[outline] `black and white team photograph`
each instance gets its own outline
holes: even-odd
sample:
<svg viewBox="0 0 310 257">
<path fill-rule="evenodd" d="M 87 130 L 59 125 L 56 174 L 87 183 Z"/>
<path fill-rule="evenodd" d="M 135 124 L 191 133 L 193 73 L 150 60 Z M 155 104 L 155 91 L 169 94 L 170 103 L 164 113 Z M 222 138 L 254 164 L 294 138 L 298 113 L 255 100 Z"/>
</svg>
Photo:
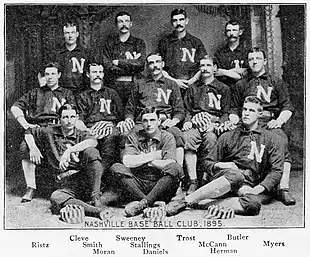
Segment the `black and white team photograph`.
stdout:
<svg viewBox="0 0 310 257">
<path fill-rule="evenodd" d="M 4 11 L 4 170 L 4 194 L 3 228 L 7 230 L 60 229 L 77 228 L 83 230 L 143 229 L 148 228 L 156 229 L 263 228 L 305 228 L 305 152 L 305 88 L 306 4 L 263 3 L 257 4 L 159 3 L 121 4 L 103 2 L 99 4 L 4 4 Z"/>
</svg>

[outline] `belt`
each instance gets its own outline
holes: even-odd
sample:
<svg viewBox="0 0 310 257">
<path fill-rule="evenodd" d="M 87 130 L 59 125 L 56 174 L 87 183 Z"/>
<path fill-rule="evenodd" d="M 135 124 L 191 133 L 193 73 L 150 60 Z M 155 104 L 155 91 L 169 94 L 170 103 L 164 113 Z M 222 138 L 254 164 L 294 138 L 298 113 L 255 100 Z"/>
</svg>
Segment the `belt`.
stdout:
<svg viewBox="0 0 310 257">
<path fill-rule="evenodd" d="M 127 82 L 131 82 L 132 80 L 132 76 L 122 76 L 117 78 L 116 77 L 116 81 Z"/>
</svg>

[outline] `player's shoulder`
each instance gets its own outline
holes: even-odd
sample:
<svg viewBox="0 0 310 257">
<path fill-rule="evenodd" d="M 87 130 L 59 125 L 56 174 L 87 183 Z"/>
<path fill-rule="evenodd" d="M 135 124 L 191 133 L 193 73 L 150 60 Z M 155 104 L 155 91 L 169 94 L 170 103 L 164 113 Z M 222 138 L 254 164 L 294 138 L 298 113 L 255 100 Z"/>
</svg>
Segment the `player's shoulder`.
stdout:
<svg viewBox="0 0 310 257">
<path fill-rule="evenodd" d="M 215 78 L 214 80 L 214 84 L 221 90 L 226 91 L 230 91 L 230 87 L 224 83 Z"/>
</svg>

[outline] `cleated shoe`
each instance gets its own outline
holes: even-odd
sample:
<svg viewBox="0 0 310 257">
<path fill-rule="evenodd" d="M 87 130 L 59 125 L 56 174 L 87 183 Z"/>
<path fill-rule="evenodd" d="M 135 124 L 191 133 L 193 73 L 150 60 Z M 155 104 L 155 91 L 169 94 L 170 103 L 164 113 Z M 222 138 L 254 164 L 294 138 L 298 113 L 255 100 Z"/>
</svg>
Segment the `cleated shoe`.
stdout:
<svg viewBox="0 0 310 257">
<path fill-rule="evenodd" d="M 292 195 L 290 194 L 289 189 L 281 189 L 278 191 L 277 198 L 277 199 L 283 203 L 283 204 L 287 206 L 291 205 L 295 205 L 296 201 Z"/>
<path fill-rule="evenodd" d="M 166 209 L 166 215 L 169 216 L 173 216 L 177 214 L 186 209 L 187 205 L 187 204 L 184 198 L 183 199 L 176 201 L 172 201 L 167 204 Z"/>
<path fill-rule="evenodd" d="M 26 191 L 26 192 L 22 198 L 21 202 L 23 203 L 28 202 L 30 202 L 33 198 L 35 193 L 35 189 L 30 187 L 28 187 Z"/>
<path fill-rule="evenodd" d="M 136 216 L 142 213 L 144 209 L 146 209 L 148 207 L 147 200 L 145 199 L 140 200 L 142 201 L 134 201 L 130 203 L 125 206 L 125 213 L 127 217 L 131 217 Z"/>
</svg>

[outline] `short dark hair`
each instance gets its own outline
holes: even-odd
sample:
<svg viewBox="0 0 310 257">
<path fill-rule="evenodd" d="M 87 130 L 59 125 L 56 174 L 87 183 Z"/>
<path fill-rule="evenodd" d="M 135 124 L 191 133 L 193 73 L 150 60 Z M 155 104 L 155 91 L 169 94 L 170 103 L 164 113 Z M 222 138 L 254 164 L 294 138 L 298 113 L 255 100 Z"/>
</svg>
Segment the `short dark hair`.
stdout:
<svg viewBox="0 0 310 257">
<path fill-rule="evenodd" d="M 261 99 L 256 96 L 252 95 L 248 96 L 247 96 L 244 101 L 244 105 L 246 103 L 255 103 L 261 106 L 260 107 L 258 110 L 261 111 L 263 110 L 263 105 Z"/>
<path fill-rule="evenodd" d="M 77 113 L 78 113 L 77 108 L 75 105 L 72 105 L 68 103 L 65 103 L 59 108 L 58 113 L 59 117 L 61 117 L 63 111 L 66 110 L 75 110 L 76 112 Z"/>
<path fill-rule="evenodd" d="M 102 66 L 104 71 L 104 65 L 98 62 L 94 62 L 96 61 L 89 63 L 88 66 L 88 71 L 87 69 L 88 73 L 90 71 L 90 67 L 93 66 Z"/>
<path fill-rule="evenodd" d="M 264 53 L 263 54 L 264 59 L 266 59 L 267 58 L 265 50 L 264 50 L 261 48 L 257 46 L 253 46 L 255 47 L 250 48 L 248 52 L 248 56 L 247 54 L 248 57 L 249 53 L 260 52 Z"/>
<path fill-rule="evenodd" d="M 205 55 L 200 59 L 200 61 L 206 59 L 207 60 L 211 60 L 213 64 L 214 65 L 218 65 L 218 61 L 216 57 L 211 55 L 207 55 L 209 54 Z"/>
<path fill-rule="evenodd" d="M 151 106 L 148 106 L 144 108 L 141 113 L 141 117 L 145 114 L 152 113 L 156 113 L 157 117 L 160 118 L 160 114 L 164 113 L 163 112 L 159 110 L 155 107 Z"/>
<path fill-rule="evenodd" d="M 183 9 L 174 9 L 171 13 L 171 21 L 173 17 L 173 16 L 177 15 L 182 14 L 186 17 L 184 18 L 187 18 L 187 14 L 185 10 Z"/>
<path fill-rule="evenodd" d="M 64 23 L 63 29 L 69 27 L 76 27 L 77 32 L 78 30 L 78 24 L 76 22 L 72 21 L 68 21 Z"/>
<path fill-rule="evenodd" d="M 237 20 L 235 19 L 231 19 L 233 20 L 229 20 L 225 25 L 225 32 L 226 30 L 226 29 L 229 24 L 234 26 L 239 25 L 239 29 L 242 30 L 244 29 L 243 25 Z"/>
<path fill-rule="evenodd" d="M 62 70 L 61 71 L 61 67 L 60 64 L 57 62 L 48 62 L 44 67 L 44 71 L 45 73 L 45 69 L 48 68 L 56 68 L 59 74 Z"/>
<path fill-rule="evenodd" d="M 146 56 L 145 62 L 146 61 L 147 63 L 147 60 L 150 56 L 155 55 L 162 57 L 160 53 L 158 52 L 152 52 L 150 53 Z"/>
<path fill-rule="evenodd" d="M 115 17 L 115 24 L 117 24 L 117 19 L 118 17 L 126 15 L 130 17 L 130 21 L 132 21 L 132 17 L 129 13 L 125 11 L 120 11 L 122 12 L 117 13 Z"/>
</svg>

